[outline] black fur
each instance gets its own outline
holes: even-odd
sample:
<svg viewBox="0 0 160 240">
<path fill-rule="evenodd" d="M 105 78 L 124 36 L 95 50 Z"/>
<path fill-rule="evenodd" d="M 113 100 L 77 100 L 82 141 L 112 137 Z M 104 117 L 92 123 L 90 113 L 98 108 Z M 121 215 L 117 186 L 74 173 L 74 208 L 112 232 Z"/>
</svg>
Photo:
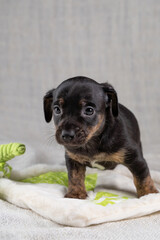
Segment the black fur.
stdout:
<svg viewBox="0 0 160 240">
<path fill-rule="evenodd" d="M 149 169 L 143 155 L 141 146 L 140 133 L 137 121 L 133 113 L 125 107 L 118 103 L 118 98 L 115 90 L 109 83 L 100 84 L 93 80 L 85 77 L 74 77 L 63 82 L 55 89 L 50 90 L 44 97 L 44 108 L 45 118 L 47 122 L 51 121 L 53 114 L 54 122 L 57 128 L 56 134 L 56 138 L 59 143 L 65 146 L 66 152 L 66 158 L 69 174 L 69 178 L 71 179 L 72 170 L 78 169 L 79 164 L 91 167 L 92 158 L 100 153 L 113 154 L 123 149 L 125 153 L 122 164 L 129 168 L 132 173 L 141 183 L 149 176 Z M 107 169 L 113 169 L 117 164 L 117 162 L 111 161 L 112 162 L 103 160 L 99 163 Z M 77 162 L 68 155 L 68 152 L 77 155 L 84 157 L 83 161 Z M 88 134 L 91 134 L 96 126 L 99 126 L 90 139 Z M 95 111 L 92 115 L 87 115 L 85 111 Z M 100 116 L 103 119 L 99 127 Z M 86 106 L 91 107 L 89 110 Z M 89 161 L 85 159 L 90 159 Z"/>
</svg>

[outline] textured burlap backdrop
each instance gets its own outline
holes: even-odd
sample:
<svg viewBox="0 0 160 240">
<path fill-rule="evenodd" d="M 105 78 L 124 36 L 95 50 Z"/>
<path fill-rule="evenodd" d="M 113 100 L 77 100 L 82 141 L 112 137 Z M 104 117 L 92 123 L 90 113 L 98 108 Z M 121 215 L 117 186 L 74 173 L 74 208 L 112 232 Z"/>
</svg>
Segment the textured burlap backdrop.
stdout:
<svg viewBox="0 0 160 240">
<path fill-rule="evenodd" d="M 63 149 L 52 140 L 53 130 L 53 124 L 46 125 L 43 116 L 42 99 L 46 91 L 56 86 L 64 80 L 77 75 L 84 75 L 101 82 L 109 81 L 117 90 L 120 102 L 130 108 L 138 118 L 140 125 L 145 155 L 152 169 L 160 169 L 160 130 L 159 126 L 160 122 L 160 6 L 160 0 L 38 0 L 0 0 L 0 138 L 1 142 L 20 141 L 31 145 L 39 155 L 32 162 L 20 164 L 24 167 L 33 163 L 44 162 L 42 163 L 63 162 Z M 16 159 L 12 166 L 18 167 L 20 163 Z"/>
<path fill-rule="evenodd" d="M 25 139 L 36 145 L 37 141 L 47 145 L 47 136 L 51 135 L 51 130 L 52 124 L 46 127 L 43 117 L 42 106 L 42 99 L 45 92 L 51 88 L 55 87 L 64 80 L 70 77 L 78 75 L 83 75 L 88 76 L 100 82 L 109 81 L 116 89 L 118 93 L 120 102 L 128 106 L 136 115 L 139 121 L 142 132 L 143 145 L 147 146 L 147 152 L 149 146 L 159 144 L 160 136 L 159 124 L 160 122 L 160 81 L 160 2 L 156 0 L 135 1 L 107 0 L 86 0 L 76 1 L 36 0 L 32 1 L 28 0 L 0 0 L 0 108 L 1 112 L 0 117 L 0 128 L 1 136 L 11 139 Z M 49 130 L 50 134 L 45 133 L 47 127 Z"/>
</svg>

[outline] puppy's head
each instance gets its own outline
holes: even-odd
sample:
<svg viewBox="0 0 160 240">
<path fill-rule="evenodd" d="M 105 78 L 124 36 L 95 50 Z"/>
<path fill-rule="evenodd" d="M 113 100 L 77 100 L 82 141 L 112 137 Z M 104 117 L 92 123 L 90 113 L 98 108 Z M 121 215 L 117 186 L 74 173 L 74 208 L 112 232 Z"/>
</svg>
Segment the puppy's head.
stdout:
<svg viewBox="0 0 160 240">
<path fill-rule="evenodd" d="M 80 146 L 84 145 L 91 139 L 102 132 L 107 120 L 106 118 L 113 118 L 118 116 L 118 103 L 116 91 L 108 83 L 100 84 L 91 79 L 84 77 L 76 77 L 67 80 L 63 82 L 55 89 L 50 90 L 44 97 L 44 107 L 45 121 L 50 122 L 53 116 L 54 121 L 56 128 L 56 138 L 59 143 L 66 146 Z"/>
</svg>

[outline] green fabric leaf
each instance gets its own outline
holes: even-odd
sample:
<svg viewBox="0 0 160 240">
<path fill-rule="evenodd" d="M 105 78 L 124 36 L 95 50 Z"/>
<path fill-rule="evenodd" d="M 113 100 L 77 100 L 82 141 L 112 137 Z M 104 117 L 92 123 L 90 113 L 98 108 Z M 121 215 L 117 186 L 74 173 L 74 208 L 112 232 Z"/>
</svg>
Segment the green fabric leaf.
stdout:
<svg viewBox="0 0 160 240">
<path fill-rule="evenodd" d="M 128 197 L 124 196 L 119 196 L 119 195 L 107 192 L 98 192 L 96 195 L 95 200 L 94 198 L 94 203 L 98 205 L 105 206 L 109 204 L 115 204 L 123 201 L 128 199 Z"/>
<path fill-rule="evenodd" d="M 35 177 L 28 178 L 20 181 L 30 183 L 42 183 L 55 184 L 59 184 L 68 187 L 68 176 L 66 172 L 48 172 Z M 95 188 L 97 180 L 97 174 L 90 174 L 86 176 L 85 181 L 85 186 L 87 191 L 91 191 Z"/>
<path fill-rule="evenodd" d="M 97 180 L 97 174 L 96 173 L 94 174 L 90 174 L 85 177 L 85 186 L 87 191 L 93 191 L 95 189 Z"/>
<path fill-rule="evenodd" d="M 96 195 L 95 200 L 98 200 L 103 197 L 110 197 L 108 198 L 113 197 L 118 197 L 118 195 L 107 192 L 98 192 Z"/>
</svg>

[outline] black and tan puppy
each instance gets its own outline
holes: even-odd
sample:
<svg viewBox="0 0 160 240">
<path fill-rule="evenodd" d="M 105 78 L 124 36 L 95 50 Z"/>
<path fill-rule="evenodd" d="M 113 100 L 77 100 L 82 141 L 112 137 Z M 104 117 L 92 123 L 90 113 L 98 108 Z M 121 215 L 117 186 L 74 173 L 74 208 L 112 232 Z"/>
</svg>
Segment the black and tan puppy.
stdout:
<svg viewBox="0 0 160 240">
<path fill-rule="evenodd" d="M 50 122 L 53 116 L 56 129 L 56 138 L 59 144 L 65 145 L 65 154 L 69 180 L 68 191 L 65 197 L 74 198 L 85 199 L 87 196 L 84 183 L 86 166 L 91 167 L 97 167 L 101 169 L 114 169 L 117 164 L 122 164 L 127 167 L 133 175 L 138 197 L 151 193 L 158 193 L 151 178 L 147 164 L 143 156 L 140 138 L 140 134 L 137 121 L 134 115 L 125 107 L 118 103 L 117 94 L 113 87 L 107 83 L 100 84 L 93 80 L 86 77 L 74 77 L 63 82 L 55 89 L 50 90 L 44 97 L 44 108 L 45 118 L 47 122 Z"/>
</svg>

